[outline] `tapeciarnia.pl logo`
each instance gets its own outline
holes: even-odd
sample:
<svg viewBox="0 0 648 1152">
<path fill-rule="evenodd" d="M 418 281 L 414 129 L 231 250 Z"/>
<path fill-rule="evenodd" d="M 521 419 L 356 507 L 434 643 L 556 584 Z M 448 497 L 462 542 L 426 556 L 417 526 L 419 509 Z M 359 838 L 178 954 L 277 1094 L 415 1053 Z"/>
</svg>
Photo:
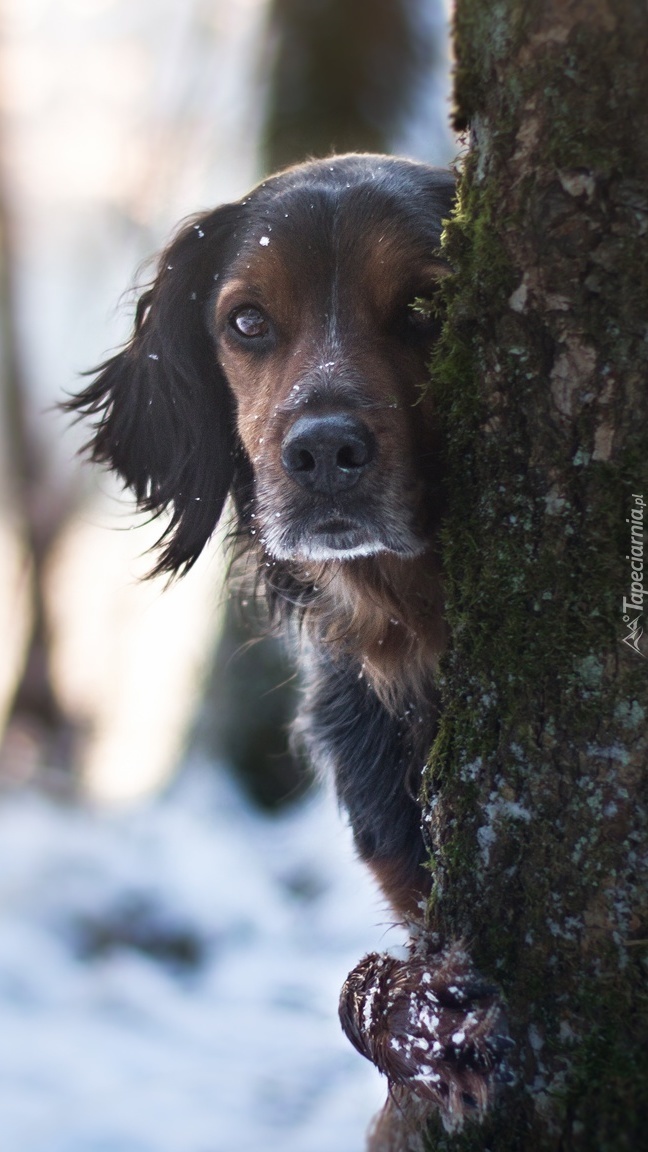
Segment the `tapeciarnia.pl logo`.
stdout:
<svg viewBox="0 0 648 1152">
<path fill-rule="evenodd" d="M 630 562 L 630 587 L 629 596 L 623 596 L 623 620 L 628 629 L 628 633 L 622 641 L 643 657 L 647 658 L 639 644 L 644 630 L 641 623 L 644 607 L 644 597 L 648 595 L 648 587 L 644 589 L 644 518 L 645 502 L 642 494 L 632 494 L 634 504 L 630 511 L 630 516 L 626 521 L 630 526 L 630 554 L 625 556 Z"/>
</svg>

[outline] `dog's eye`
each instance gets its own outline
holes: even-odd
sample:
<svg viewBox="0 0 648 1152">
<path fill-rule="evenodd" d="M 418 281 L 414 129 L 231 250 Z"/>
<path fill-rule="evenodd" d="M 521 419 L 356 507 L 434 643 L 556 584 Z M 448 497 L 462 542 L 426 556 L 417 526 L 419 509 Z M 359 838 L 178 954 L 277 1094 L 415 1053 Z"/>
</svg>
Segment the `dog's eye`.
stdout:
<svg viewBox="0 0 648 1152">
<path fill-rule="evenodd" d="M 269 323 L 265 317 L 257 308 L 247 306 L 235 310 L 230 317 L 229 323 L 238 334 L 246 338 L 257 338 L 267 336 L 270 329 Z"/>
<path fill-rule="evenodd" d="M 427 336 L 432 336 L 436 335 L 440 327 L 441 320 L 438 301 L 434 297 L 424 296 L 417 296 L 408 306 L 408 320 L 410 328 L 420 335 Z"/>
</svg>

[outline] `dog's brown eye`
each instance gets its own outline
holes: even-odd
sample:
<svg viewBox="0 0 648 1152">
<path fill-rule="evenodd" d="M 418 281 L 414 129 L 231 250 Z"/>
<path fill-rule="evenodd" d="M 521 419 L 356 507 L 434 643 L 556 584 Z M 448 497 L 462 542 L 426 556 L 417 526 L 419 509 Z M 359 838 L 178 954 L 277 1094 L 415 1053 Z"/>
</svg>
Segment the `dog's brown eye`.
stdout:
<svg viewBox="0 0 648 1152">
<path fill-rule="evenodd" d="M 439 335 L 441 319 L 438 300 L 433 296 L 416 296 L 412 303 L 407 305 L 407 324 L 409 331 L 425 340 L 434 340 Z"/>
<path fill-rule="evenodd" d="M 238 334 L 247 338 L 256 338 L 268 335 L 269 329 L 269 324 L 265 317 L 258 309 L 251 307 L 245 307 L 237 310 L 230 316 L 230 324 Z"/>
<path fill-rule="evenodd" d="M 424 334 L 434 331 L 438 323 L 438 304 L 433 298 L 425 297 L 416 297 L 412 303 L 408 306 L 408 316 L 410 325 L 417 331 Z"/>
</svg>

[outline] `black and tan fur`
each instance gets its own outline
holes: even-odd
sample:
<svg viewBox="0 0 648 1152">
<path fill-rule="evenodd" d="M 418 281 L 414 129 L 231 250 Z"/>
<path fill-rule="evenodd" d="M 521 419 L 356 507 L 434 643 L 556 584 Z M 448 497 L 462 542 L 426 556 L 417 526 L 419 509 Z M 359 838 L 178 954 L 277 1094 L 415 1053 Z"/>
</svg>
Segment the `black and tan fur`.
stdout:
<svg viewBox="0 0 648 1152">
<path fill-rule="evenodd" d="M 438 254 L 442 225 L 452 206 L 455 182 L 448 171 L 379 155 L 348 155 L 298 165 L 260 184 L 246 198 L 197 217 L 184 226 L 161 257 L 156 278 L 139 300 L 132 339 L 66 407 L 95 418 L 91 455 L 117 472 L 149 513 L 169 512 L 156 570 L 180 575 L 195 562 L 219 521 L 228 493 L 232 495 L 236 522 L 234 536 L 254 563 L 272 613 L 296 642 L 304 696 L 294 730 L 318 768 L 333 773 L 340 802 L 348 813 L 359 853 L 372 869 L 398 918 L 417 924 L 430 883 L 418 801 L 421 773 L 436 727 L 436 670 L 446 642 L 438 538 L 443 509 L 443 448 L 426 369 L 439 329 L 434 295 L 447 268 Z M 388 1075 L 394 1107 L 374 1131 L 374 1148 L 401 1146 L 386 1135 L 409 1093 L 424 1107 L 439 1107 L 447 1128 L 459 1127 L 465 1114 L 482 1114 L 506 1075 L 507 1030 L 497 991 L 481 979 L 458 941 L 432 951 L 422 937 L 407 963 L 372 953 L 352 972 L 343 989 L 339 1015 L 350 1040 Z"/>
<path fill-rule="evenodd" d="M 441 583 L 436 544 L 443 503 L 439 433 L 426 385 L 426 368 L 438 323 L 433 310 L 415 311 L 414 301 L 430 301 L 445 270 L 438 253 L 442 223 L 452 204 L 454 182 L 450 172 L 384 156 L 351 155 L 299 165 L 265 182 L 238 203 L 223 206 L 186 224 L 162 256 L 156 280 L 140 299 L 131 343 L 99 369 L 95 381 L 68 406 L 96 417 L 92 457 L 116 470 L 147 511 L 171 510 L 157 568 L 174 573 L 190 568 L 217 525 L 228 491 L 233 494 L 238 526 L 264 577 L 273 613 L 298 619 L 305 694 L 297 728 L 315 762 L 333 770 L 340 799 L 349 814 L 360 854 L 370 864 L 398 914 L 412 917 L 427 885 L 417 797 L 421 768 L 434 731 L 434 674 L 444 642 Z M 340 484 L 304 486 L 281 457 L 299 419 L 333 427 L 340 414 L 351 429 L 351 454 L 357 427 L 369 458 L 339 471 Z M 262 335 L 244 335 L 232 323 L 239 315 L 264 318 Z"/>
</svg>

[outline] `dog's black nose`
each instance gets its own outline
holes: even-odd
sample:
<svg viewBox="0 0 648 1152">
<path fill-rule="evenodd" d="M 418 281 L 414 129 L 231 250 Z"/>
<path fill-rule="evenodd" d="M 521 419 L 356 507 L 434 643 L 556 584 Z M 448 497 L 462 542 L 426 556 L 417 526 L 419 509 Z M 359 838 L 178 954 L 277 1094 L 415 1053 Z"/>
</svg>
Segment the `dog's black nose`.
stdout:
<svg viewBox="0 0 648 1152">
<path fill-rule="evenodd" d="M 334 493 L 350 489 L 356 484 L 375 455 L 375 441 L 370 429 L 359 419 L 349 414 L 326 414 L 300 417 L 291 427 L 283 440 L 281 458 L 284 469 L 290 477 L 303 487 L 318 492 Z"/>
</svg>

